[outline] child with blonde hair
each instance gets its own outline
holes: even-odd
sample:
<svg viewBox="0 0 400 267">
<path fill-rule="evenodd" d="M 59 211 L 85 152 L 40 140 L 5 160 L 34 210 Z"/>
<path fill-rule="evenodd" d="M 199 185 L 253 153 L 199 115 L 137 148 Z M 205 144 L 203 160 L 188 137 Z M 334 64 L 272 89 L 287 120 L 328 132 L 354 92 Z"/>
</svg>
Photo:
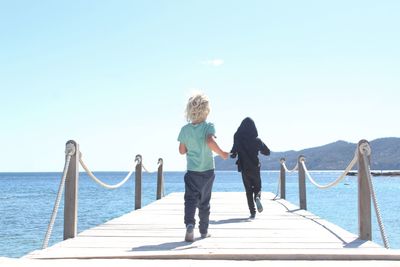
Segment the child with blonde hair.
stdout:
<svg viewBox="0 0 400 267">
<path fill-rule="evenodd" d="M 196 222 L 195 217 L 196 208 L 198 208 L 199 224 L 199 230 L 202 238 L 209 237 L 208 231 L 210 210 L 210 203 L 212 188 L 215 176 L 214 171 L 214 160 L 212 152 L 216 153 L 224 159 L 228 158 L 229 154 L 221 149 L 215 141 L 215 129 L 213 124 L 206 121 L 207 117 L 210 112 L 210 107 L 208 97 L 201 93 L 195 93 L 188 101 L 186 108 L 186 118 L 188 123 L 181 128 L 178 138 L 180 155 L 186 154 L 187 166 L 187 171 L 184 177 L 185 186 L 184 205 L 184 221 L 186 228 L 185 241 L 190 242 L 194 242 L 194 227 Z"/>
</svg>

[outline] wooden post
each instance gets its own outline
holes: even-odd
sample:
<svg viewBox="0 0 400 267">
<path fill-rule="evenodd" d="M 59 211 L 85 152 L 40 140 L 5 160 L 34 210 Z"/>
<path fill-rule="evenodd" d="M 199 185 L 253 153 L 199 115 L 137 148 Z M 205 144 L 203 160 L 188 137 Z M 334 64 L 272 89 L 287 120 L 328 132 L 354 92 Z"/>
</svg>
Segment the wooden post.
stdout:
<svg viewBox="0 0 400 267">
<path fill-rule="evenodd" d="M 304 156 L 302 155 L 301 154 L 298 158 L 298 166 L 299 188 L 299 197 L 300 209 L 302 209 L 307 210 L 306 191 L 305 174 L 305 170 L 302 164 L 301 165 L 301 161 L 305 160 Z"/>
<path fill-rule="evenodd" d="M 77 234 L 77 220 L 78 198 L 78 191 L 79 169 L 79 159 L 80 155 L 79 146 L 75 141 L 69 140 L 66 144 L 66 146 L 75 146 L 75 153 L 72 155 L 67 173 L 65 185 L 64 206 L 64 234 L 63 236 L 64 240 L 70 238 L 74 238 Z"/>
<path fill-rule="evenodd" d="M 159 158 L 158 163 L 157 181 L 157 194 L 156 198 L 157 200 L 161 199 L 164 195 L 164 188 L 163 171 L 163 159 L 161 158 Z"/>
<path fill-rule="evenodd" d="M 362 151 L 360 151 L 360 146 L 364 143 L 369 141 L 364 140 L 360 140 L 358 144 L 358 149 L 357 153 L 358 157 L 358 211 L 359 217 L 358 215 L 359 231 L 359 238 L 365 240 L 372 240 L 371 214 L 371 200 L 370 196 L 371 196 L 369 184 L 367 178 L 368 173 L 366 171 L 366 167 L 369 166 L 369 162 L 364 162 Z M 369 161 L 369 156 L 367 160 Z"/>
<path fill-rule="evenodd" d="M 142 156 L 140 155 L 136 155 L 135 160 L 137 163 L 135 171 L 135 210 L 140 209 L 141 207 L 141 200 L 142 182 Z"/>
<path fill-rule="evenodd" d="M 281 158 L 280 163 L 281 163 L 280 166 L 280 198 L 285 199 L 286 197 L 286 172 L 284 166 L 285 158 Z"/>
</svg>

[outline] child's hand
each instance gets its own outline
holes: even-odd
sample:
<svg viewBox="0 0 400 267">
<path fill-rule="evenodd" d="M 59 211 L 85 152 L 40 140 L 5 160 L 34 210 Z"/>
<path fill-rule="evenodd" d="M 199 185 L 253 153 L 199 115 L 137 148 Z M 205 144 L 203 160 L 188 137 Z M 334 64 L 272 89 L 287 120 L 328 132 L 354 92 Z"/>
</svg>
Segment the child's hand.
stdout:
<svg viewBox="0 0 400 267">
<path fill-rule="evenodd" d="M 220 156 L 225 160 L 229 157 L 229 153 L 228 152 L 224 152 L 224 150 Z"/>
</svg>

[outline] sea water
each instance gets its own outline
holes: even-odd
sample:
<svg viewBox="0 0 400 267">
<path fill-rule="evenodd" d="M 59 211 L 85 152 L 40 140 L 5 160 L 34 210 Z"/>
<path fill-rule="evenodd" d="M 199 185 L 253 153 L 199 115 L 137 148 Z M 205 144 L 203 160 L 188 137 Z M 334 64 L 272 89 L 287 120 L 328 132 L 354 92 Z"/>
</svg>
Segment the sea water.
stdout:
<svg viewBox="0 0 400 267">
<path fill-rule="evenodd" d="M 50 219 L 62 174 L 58 173 L 0 173 L 0 256 L 11 257 L 20 257 L 34 250 L 41 249 L 43 241 Z M 118 189 L 110 190 L 101 187 L 85 174 L 81 173 L 79 180 L 78 220 L 78 232 L 95 226 L 134 210 L 134 183 L 133 179 Z M 357 177 L 348 176 L 343 181 L 333 188 L 322 190 L 317 188 L 307 181 L 307 209 L 313 213 L 344 228 L 353 233 L 358 234 L 357 187 Z M 400 200 L 400 177 L 374 177 L 373 182 L 387 235 L 392 248 L 400 249 Z M 217 171 L 213 189 L 214 192 L 243 192 L 243 200 L 246 204 L 246 199 L 240 173 L 227 171 Z M 143 173 L 142 190 L 142 207 L 156 200 L 156 173 Z M 183 172 L 165 172 L 165 194 L 184 191 Z M 299 206 L 298 193 L 298 178 L 297 173 L 286 174 L 286 199 L 294 204 Z M 279 172 L 271 171 L 262 172 L 263 191 L 277 193 Z M 63 233 L 63 204 L 61 204 L 49 245 L 62 241 Z M 96 172 L 96 176 L 108 183 L 114 184 L 125 178 L 126 172 Z M 312 177 L 321 184 L 327 184 L 338 178 L 341 172 L 312 172 Z M 372 214 L 373 230 L 373 241 L 382 245 L 382 241 L 374 210 Z"/>
</svg>

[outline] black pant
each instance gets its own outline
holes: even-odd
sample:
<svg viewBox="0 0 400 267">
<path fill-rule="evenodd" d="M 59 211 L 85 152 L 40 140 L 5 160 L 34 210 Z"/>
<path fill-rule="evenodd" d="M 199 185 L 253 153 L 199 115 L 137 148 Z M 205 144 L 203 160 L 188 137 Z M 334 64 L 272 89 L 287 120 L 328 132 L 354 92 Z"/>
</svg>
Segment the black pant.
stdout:
<svg viewBox="0 0 400 267">
<path fill-rule="evenodd" d="M 256 213 L 256 211 L 254 203 L 255 199 L 258 196 L 256 195 L 261 196 L 261 191 L 262 185 L 260 173 L 260 168 L 255 169 L 257 170 L 242 170 L 242 178 L 246 193 L 247 200 L 249 209 L 252 215 Z"/>
<path fill-rule="evenodd" d="M 195 225 L 195 216 L 196 208 L 200 209 L 198 214 L 199 218 L 199 227 L 200 233 L 204 234 L 208 232 L 210 209 L 210 202 L 212 190 L 213 183 L 215 177 L 214 170 L 209 170 L 203 172 L 187 171 L 184 177 L 185 185 L 185 193 L 184 197 L 185 203 L 185 211 L 184 222 L 186 225 L 191 224 Z"/>
</svg>

